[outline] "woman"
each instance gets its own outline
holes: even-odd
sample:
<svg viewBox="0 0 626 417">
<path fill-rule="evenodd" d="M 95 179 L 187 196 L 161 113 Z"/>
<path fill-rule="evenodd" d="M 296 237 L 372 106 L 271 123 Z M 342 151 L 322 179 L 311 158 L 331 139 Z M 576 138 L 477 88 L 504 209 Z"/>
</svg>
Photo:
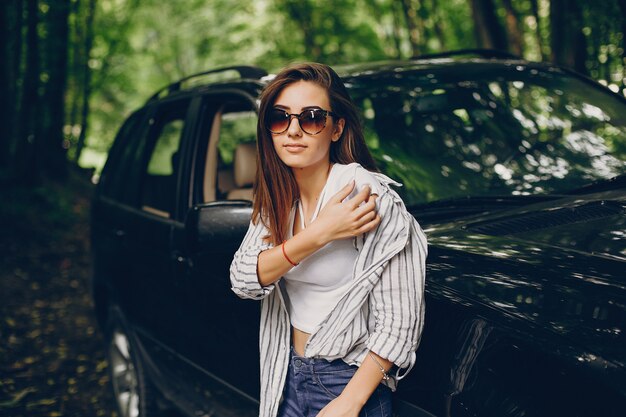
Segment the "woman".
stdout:
<svg viewBox="0 0 626 417">
<path fill-rule="evenodd" d="M 375 170 L 374 162 L 365 144 L 356 109 L 339 77 L 329 66 L 308 62 L 284 68 L 261 93 L 257 137 L 258 156 L 252 220 L 248 231 L 231 264 L 231 281 L 234 292 L 243 298 L 262 299 L 260 339 L 261 363 L 261 417 L 288 416 L 391 416 L 391 394 L 403 368 L 407 372 L 413 365 L 422 328 L 424 309 L 423 296 L 425 256 L 427 252 L 425 235 L 390 184 L 399 185 Z"/>
</svg>

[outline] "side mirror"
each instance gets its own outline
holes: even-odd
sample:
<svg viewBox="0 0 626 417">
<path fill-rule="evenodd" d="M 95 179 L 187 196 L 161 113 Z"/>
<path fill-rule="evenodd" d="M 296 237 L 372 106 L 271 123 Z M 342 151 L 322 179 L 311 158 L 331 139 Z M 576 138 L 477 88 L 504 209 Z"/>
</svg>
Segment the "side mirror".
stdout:
<svg viewBox="0 0 626 417">
<path fill-rule="evenodd" d="M 252 202 L 241 200 L 227 200 L 194 206 L 189 211 L 186 218 L 185 229 L 187 247 L 191 252 L 210 249 L 222 252 L 230 251 L 234 252 L 239 246 L 248 228 L 252 213 Z"/>
</svg>

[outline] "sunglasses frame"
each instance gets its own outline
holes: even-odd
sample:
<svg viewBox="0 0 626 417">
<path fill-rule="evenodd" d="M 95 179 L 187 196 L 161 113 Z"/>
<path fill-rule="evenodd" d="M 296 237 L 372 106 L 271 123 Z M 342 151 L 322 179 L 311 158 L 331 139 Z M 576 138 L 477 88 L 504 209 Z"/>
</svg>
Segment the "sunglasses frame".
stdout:
<svg viewBox="0 0 626 417">
<path fill-rule="evenodd" d="M 285 132 L 290 128 L 291 122 L 294 117 L 298 120 L 298 125 L 302 131 L 309 135 L 316 135 L 322 132 L 326 126 L 327 120 L 327 116 L 329 115 L 332 117 L 337 117 L 337 115 L 331 111 L 320 108 L 316 108 L 305 110 L 298 114 L 293 114 L 278 108 L 274 108 L 269 111 L 278 111 L 282 112 L 286 115 L 289 116 L 287 125 L 285 129 L 281 131 L 277 132 L 271 130 L 268 122 L 266 127 L 269 132 L 273 134 L 281 134 Z M 324 123 L 321 129 L 315 133 L 311 133 L 304 129 L 301 123 L 301 118 L 305 113 L 319 111 L 323 113 Z"/>
</svg>

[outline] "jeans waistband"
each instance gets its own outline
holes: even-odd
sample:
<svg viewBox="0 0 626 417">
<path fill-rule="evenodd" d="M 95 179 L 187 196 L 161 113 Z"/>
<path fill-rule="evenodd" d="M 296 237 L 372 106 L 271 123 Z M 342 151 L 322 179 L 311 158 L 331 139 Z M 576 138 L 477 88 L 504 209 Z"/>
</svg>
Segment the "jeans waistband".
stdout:
<svg viewBox="0 0 626 417">
<path fill-rule="evenodd" d="M 290 355 L 290 364 L 296 372 L 313 373 L 335 372 L 345 370 L 356 370 L 357 366 L 347 364 L 341 359 L 329 360 L 321 358 L 309 358 L 297 355 L 294 348 L 291 346 Z"/>
</svg>

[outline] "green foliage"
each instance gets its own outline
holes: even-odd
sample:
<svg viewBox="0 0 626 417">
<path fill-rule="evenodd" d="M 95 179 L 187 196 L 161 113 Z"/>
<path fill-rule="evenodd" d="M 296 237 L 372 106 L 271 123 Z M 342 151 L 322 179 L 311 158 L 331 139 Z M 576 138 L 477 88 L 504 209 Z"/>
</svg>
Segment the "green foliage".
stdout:
<svg viewBox="0 0 626 417">
<path fill-rule="evenodd" d="M 238 144 L 254 142 L 256 139 L 256 124 L 257 118 L 255 113 L 251 111 L 245 112 L 229 113 L 223 116 L 220 131 L 220 140 L 218 143 L 218 147 L 220 154 L 220 158 L 223 164 L 228 165 L 232 164 L 235 151 Z"/>
<path fill-rule="evenodd" d="M 324 62 L 331 65 L 411 57 L 412 49 L 405 12 L 399 0 L 348 0 L 326 1 L 302 0 L 261 0 L 253 2 L 241 0 L 178 0 L 170 3 L 157 0 L 99 0 L 97 4 L 94 45 L 89 63 L 93 71 L 91 105 L 87 147 L 80 160 L 83 166 L 95 165 L 101 168 L 106 153 L 123 119 L 146 100 L 154 91 L 182 77 L 211 68 L 236 64 L 252 64 L 274 71 L 291 62 L 309 60 Z M 413 0 L 421 41 L 420 52 L 425 53 L 476 47 L 472 3 L 467 0 Z M 591 75 L 623 86 L 623 64 L 620 59 L 624 42 L 620 27 L 618 3 L 614 1 L 591 5 L 591 0 L 575 0 L 581 5 L 589 51 L 588 67 Z M 550 56 L 549 0 L 519 0 L 512 3 L 523 34 L 523 50 L 526 58 L 540 60 Z M 496 0 L 497 16 L 503 26 L 506 17 L 503 1 Z M 533 3 L 538 5 L 537 16 L 533 13 Z"/>
</svg>

